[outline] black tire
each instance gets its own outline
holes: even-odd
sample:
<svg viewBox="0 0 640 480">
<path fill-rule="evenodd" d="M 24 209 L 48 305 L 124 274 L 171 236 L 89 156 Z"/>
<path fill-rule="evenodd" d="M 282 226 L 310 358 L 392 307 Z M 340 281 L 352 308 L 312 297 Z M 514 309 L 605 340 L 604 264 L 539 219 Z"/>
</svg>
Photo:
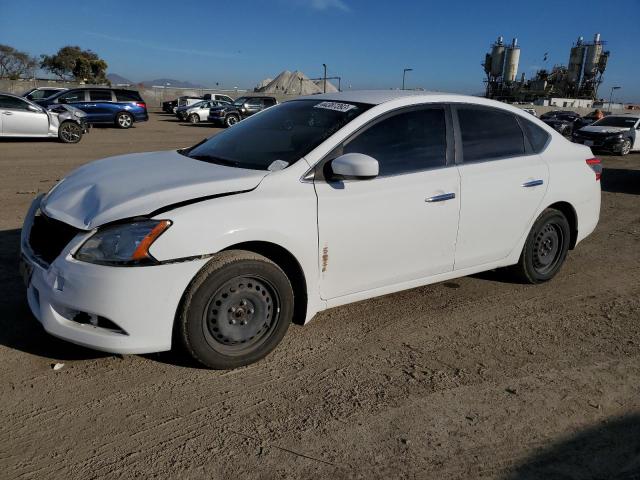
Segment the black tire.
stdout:
<svg viewBox="0 0 640 480">
<path fill-rule="evenodd" d="M 196 113 L 189 115 L 188 120 L 191 124 L 195 124 L 199 123 L 200 119 L 200 118 Z"/>
<path fill-rule="evenodd" d="M 133 118 L 129 113 L 125 112 L 121 112 L 116 115 L 115 123 L 117 127 L 122 129 L 126 129 L 130 128 L 133 124 Z"/>
<path fill-rule="evenodd" d="M 68 120 L 64 122 L 59 126 L 58 131 L 58 137 L 61 142 L 66 143 L 77 143 L 81 140 L 83 135 L 83 131 L 82 126 L 77 123 L 78 122 Z"/>
<path fill-rule="evenodd" d="M 219 253 L 199 272 L 186 290 L 177 318 L 176 333 L 186 351 L 198 362 L 212 369 L 231 369 L 256 362 L 271 352 L 282 340 L 292 320 L 294 303 L 293 290 L 286 274 L 274 263 L 265 257 L 251 252 L 236 250 Z"/>
<path fill-rule="evenodd" d="M 239 122 L 239 120 L 240 120 L 238 116 L 234 114 L 230 114 L 225 117 L 224 122 L 224 123 L 226 127 L 230 127 Z"/>
<path fill-rule="evenodd" d="M 512 271 L 521 282 L 535 284 L 542 283 L 552 279 L 560 269 L 566 258 L 571 238 L 570 227 L 567 219 L 563 213 L 554 209 L 545 209 L 535 222 L 528 236 L 522 251 L 518 264 L 514 266 Z"/>
<path fill-rule="evenodd" d="M 618 155 L 623 156 L 627 155 L 631 150 L 631 141 L 629 138 L 625 138 L 622 143 L 621 148 L 619 153 L 618 151 Z"/>
</svg>

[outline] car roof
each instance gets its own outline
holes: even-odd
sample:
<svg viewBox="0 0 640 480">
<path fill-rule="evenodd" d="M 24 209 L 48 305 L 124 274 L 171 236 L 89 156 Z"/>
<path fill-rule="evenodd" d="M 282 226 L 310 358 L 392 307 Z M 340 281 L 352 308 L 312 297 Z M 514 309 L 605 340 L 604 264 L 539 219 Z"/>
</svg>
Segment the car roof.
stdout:
<svg viewBox="0 0 640 480">
<path fill-rule="evenodd" d="M 302 99 L 314 99 L 352 102 L 372 104 L 376 105 L 388 102 L 394 100 L 407 97 L 423 97 L 447 95 L 470 98 L 478 98 L 465 95 L 451 94 L 445 92 L 429 91 L 405 90 L 354 90 L 352 91 L 346 91 L 311 95 L 300 97 Z"/>
</svg>

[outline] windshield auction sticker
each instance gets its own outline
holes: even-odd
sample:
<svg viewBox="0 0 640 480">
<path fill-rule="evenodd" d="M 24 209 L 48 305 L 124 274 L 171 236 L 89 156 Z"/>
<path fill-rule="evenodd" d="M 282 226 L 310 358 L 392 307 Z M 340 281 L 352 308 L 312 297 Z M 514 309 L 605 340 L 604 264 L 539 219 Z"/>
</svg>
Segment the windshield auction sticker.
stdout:
<svg viewBox="0 0 640 480">
<path fill-rule="evenodd" d="M 313 108 L 320 108 L 337 111 L 342 112 L 346 112 L 352 109 L 356 108 L 356 106 L 351 104 L 335 102 L 326 101 L 317 104 Z"/>
</svg>

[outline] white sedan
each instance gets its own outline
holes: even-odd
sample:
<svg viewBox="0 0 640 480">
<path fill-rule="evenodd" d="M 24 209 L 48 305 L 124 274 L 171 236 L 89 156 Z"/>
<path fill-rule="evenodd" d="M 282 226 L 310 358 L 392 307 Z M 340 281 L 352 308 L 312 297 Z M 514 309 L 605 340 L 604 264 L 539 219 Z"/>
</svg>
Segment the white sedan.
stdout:
<svg viewBox="0 0 640 480">
<path fill-rule="evenodd" d="M 601 165 L 586 146 L 571 143 L 542 122 L 520 109 L 482 98 L 424 92 L 382 91 L 323 94 L 289 101 L 260 113 L 193 147 L 183 150 L 124 155 L 94 162 L 77 169 L 32 204 L 21 231 L 22 271 L 28 287 L 28 299 L 32 312 L 53 336 L 107 352 L 138 353 L 168 350 L 176 338 L 196 360 L 209 367 L 226 369 L 252 363 L 268 354 L 281 341 L 291 322 L 305 324 L 320 310 L 500 267 L 510 267 L 524 282 L 541 283 L 555 277 L 570 250 L 594 230 L 599 219 Z"/>
</svg>

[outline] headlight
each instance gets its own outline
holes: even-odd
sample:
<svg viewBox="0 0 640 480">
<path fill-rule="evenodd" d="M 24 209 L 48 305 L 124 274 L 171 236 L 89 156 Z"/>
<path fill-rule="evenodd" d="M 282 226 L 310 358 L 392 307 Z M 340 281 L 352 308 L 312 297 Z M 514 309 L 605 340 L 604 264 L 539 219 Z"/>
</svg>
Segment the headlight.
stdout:
<svg viewBox="0 0 640 480">
<path fill-rule="evenodd" d="M 172 223 L 168 220 L 143 220 L 136 222 L 125 224 L 109 226 L 99 230 L 85 242 L 75 254 L 75 258 L 81 261 L 98 264 L 109 265 L 148 265 L 157 262 L 147 251 L 152 244 Z"/>
</svg>

